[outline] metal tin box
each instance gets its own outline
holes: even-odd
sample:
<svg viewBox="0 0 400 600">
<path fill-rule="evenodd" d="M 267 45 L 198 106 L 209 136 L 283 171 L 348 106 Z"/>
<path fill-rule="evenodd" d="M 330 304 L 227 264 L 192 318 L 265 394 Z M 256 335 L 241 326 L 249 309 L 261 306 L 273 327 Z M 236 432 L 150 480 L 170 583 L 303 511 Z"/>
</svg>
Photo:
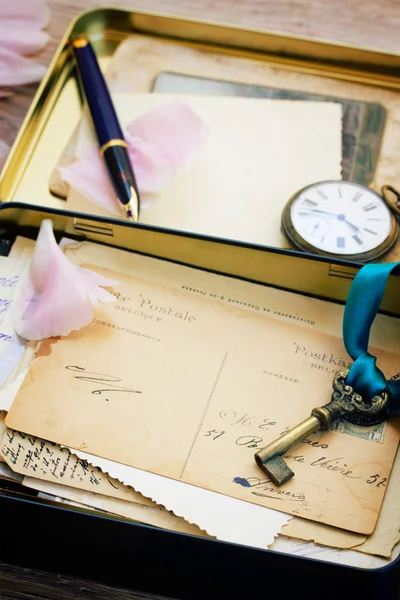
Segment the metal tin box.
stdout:
<svg viewBox="0 0 400 600">
<path fill-rule="evenodd" d="M 65 202 L 51 195 L 49 188 L 50 174 L 81 114 L 81 99 L 74 81 L 73 63 L 66 43 L 70 36 L 83 33 L 90 36 L 103 66 L 120 42 L 130 35 L 201 50 L 217 58 L 215 64 L 234 63 L 249 72 L 247 83 L 262 83 L 264 69 L 279 69 L 286 73 L 347 85 L 351 95 L 358 85 L 374 94 L 387 94 L 400 105 L 400 57 L 372 51 L 167 16 L 106 8 L 84 13 L 71 24 L 37 93 L 0 179 L 0 221 L 4 254 L 16 235 L 35 237 L 42 218 L 50 216 L 57 232 L 78 239 L 86 239 L 258 283 L 343 303 L 359 265 L 296 252 L 258 246 L 75 213 L 67 210 Z M 394 598 L 396 582 L 400 575 L 400 558 L 380 569 L 361 569 L 180 534 L 44 501 L 17 486 L 5 484 L 0 494 L 2 542 L 1 558 L 4 562 L 90 578 L 120 586 L 178 598 L 235 598 L 254 593 L 279 593 L 283 597 L 336 597 Z M 400 278 L 392 276 L 382 310 L 400 318 Z"/>
</svg>

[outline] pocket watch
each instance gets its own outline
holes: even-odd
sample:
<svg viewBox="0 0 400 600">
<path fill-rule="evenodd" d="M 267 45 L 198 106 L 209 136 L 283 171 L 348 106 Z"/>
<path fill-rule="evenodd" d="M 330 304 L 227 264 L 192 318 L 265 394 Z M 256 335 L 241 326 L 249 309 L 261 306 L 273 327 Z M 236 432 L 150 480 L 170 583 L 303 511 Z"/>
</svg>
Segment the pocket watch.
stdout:
<svg viewBox="0 0 400 600">
<path fill-rule="evenodd" d="M 282 216 L 282 228 L 289 241 L 298 249 L 312 253 L 363 262 L 374 261 L 390 250 L 397 240 L 399 227 L 396 218 L 388 206 L 392 204 L 376 192 L 365 186 L 352 182 L 339 180 L 318 182 L 305 187 L 292 196 L 285 207 Z"/>
</svg>

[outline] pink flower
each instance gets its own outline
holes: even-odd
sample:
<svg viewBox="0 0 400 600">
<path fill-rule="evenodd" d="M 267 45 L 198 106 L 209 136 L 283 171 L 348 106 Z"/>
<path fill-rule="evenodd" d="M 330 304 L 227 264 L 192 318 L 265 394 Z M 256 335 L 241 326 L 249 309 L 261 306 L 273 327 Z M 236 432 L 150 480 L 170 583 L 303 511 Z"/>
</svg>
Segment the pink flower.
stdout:
<svg viewBox="0 0 400 600">
<path fill-rule="evenodd" d="M 44 220 L 41 225 L 34 252 L 28 269 L 22 276 L 17 288 L 11 309 L 12 321 L 17 334 L 28 340 L 38 340 L 58 336 L 64 336 L 89 324 L 93 317 L 93 308 L 98 306 L 99 301 L 106 302 L 115 301 L 115 296 L 101 288 L 112 286 L 118 283 L 89 270 L 72 264 L 66 257 L 58 246 L 54 236 L 51 220 Z"/>
<path fill-rule="evenodd" d="M 171 102 L 152 110 L 133 121 L 128 125 L 125 137 L 129 145 L 128 149 L 141 196 L 156 194 L 181 171 L 188 168 L 197 161 L 206 143 L 209 131 L 208 124 L 186 103 L 180 100 Z M 122 213 L 115 199 L 115 195 L 111 186 L 104 163 L 97 149 L 94 148 L 79 160 L 68 166 L 59 168 L 62 178 L 73 188 L 79 191 L 90 200 L 110 212 L 121 216 Z"/>
<path fill-rule="evenodd" d="M 37 53 L 49 42 L 49 35 L 41 30 L 49 22 L 49 10 L 44 0 L 0 0 L 0 99 L 12 95 L 11 91 L 3 88 L 6 86 L 14 86 L 39 81 L 45 74 L 46 68 L 25 56 Z M 0 172 L 8 153 L 8 146 L 0 139 Z"/>
<path fill-rule="evenodd" d="M 49 39 L 49 35 L 41 30 L 49 22 L 49 10 L 44 0 L 0 0 L 0 86 L 11 86 L 20 85 L 40 80 L 47 69 L 26 56 L 36 53 L 46 45 Z"/>
</svg>

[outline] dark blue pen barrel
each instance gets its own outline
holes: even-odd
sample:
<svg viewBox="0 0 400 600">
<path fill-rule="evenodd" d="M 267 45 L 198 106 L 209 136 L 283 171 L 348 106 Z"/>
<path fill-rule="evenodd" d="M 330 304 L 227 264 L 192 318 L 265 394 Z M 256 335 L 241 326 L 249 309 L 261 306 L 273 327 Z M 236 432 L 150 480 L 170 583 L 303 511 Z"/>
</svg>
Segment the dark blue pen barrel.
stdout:
<svg viewBox="0 0 400 600">
<path fill-rule="evenodd" d="M 94 51 L 88 42 L 86 45 L 78 46 L 73 45 L 74 52 L 80 81 L 85 93 L 86 98 L 96 131 L 100 147 L 113 139 L 123 139 L 123 135 L 113 106 L 109 91 L 100 69 Z"/>
<path fill-rule="evenodd" d="M 130 163 L 129 156 L 124 147 L 118 146 L 113 146 L 106 149 L 103 154 L 108 171 L 117 197 L 124 204 L 128 203 L 137 187 L 133 171 Z"/>
</svg>

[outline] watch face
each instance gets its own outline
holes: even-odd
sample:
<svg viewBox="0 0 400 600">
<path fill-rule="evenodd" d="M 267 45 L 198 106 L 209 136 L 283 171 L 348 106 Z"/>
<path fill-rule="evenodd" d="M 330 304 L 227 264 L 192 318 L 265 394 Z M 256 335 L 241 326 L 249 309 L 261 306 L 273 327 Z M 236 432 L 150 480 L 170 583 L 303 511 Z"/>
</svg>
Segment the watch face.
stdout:
<svg viewBox="0 0 400 600">
<path fill-rule="evenodd" d="M 343 181 L 329 181 L 315 184 L 302 190 L 293 200 L 290 209 L 290 215 L 292 226 L 298 235 L 309 244 L 326 254 L 345 255 L 358 255 L 376 250 L 392 235 L 394 224 L 393 216 L 381 196 L 366 187 L 355 183 Z"/>
</svg>

